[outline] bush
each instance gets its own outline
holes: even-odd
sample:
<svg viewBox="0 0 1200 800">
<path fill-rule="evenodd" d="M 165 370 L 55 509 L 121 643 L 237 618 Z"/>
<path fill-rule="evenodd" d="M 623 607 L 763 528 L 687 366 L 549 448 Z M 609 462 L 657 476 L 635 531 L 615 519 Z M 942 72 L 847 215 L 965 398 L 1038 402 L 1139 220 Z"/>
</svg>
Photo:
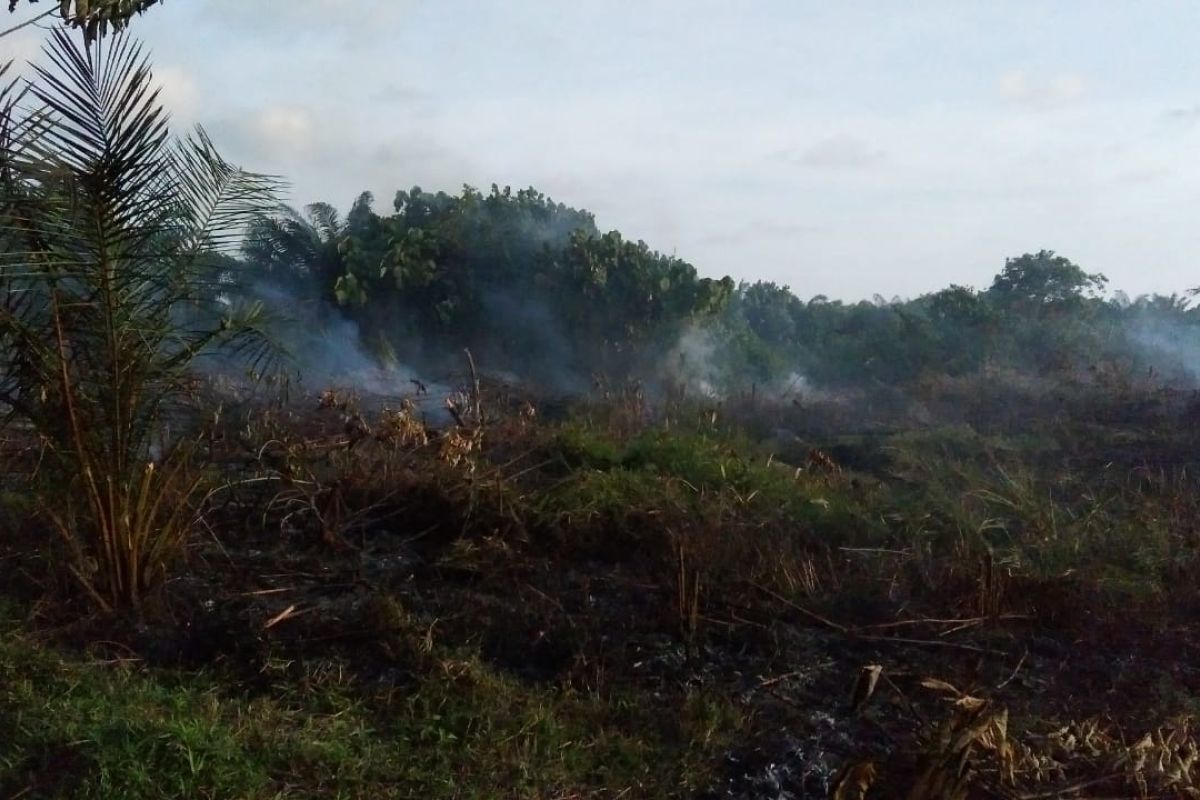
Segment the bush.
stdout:
<svg viewBox="0 0 1200 800">
<path fill-rule="evenodd" d="M 45 50 L 52 67 L 38 67 L 26 90 L 13 81 L 0 98 L 0 399 L 11 411 L 9 420 L 37 437 L 42 453 L 36 489 L 63 543 L 72 574 L 100 607 L 138 606 L 144 593 L 160 581 L 194 515 L 198 480 L 191 470 L 186 438 L 168 435 L 165 421 L 190 384 L 190 369 L 200 354 L 223 346 L 261 370 L 272 353 L 256 308 L 235 309 L 223 298 L 231 280 L 213 254 L 234 243 L 243 225 L 271 205 L 272 180 L 237 169 L 221 159 L 202 130 L 173 144 L 140 46 L 121 36 L 86 49 L 59 30 Z"/>
</svg>

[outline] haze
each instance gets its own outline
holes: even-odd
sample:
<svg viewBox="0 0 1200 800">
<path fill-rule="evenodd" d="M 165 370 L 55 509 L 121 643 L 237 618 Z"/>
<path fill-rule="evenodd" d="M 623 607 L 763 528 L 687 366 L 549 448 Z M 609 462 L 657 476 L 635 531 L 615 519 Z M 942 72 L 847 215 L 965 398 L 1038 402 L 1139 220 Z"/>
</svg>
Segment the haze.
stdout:
<svg viewBox="0 0 1200 800">
<path fill-rule="evenodd" d="M 955 283 L 985 287 L 1009 255 L 1052 248 L 1131 294 L 1180 291 L 1200 284 L 1194 253 L 1200 251 L 1200 161 L 1195 154 L 1200 132 L 1200 7 L 1182 2 L 1102 2 L 918 3 L 901 12 L 891 3 L 601 1 L 401 2 L 394 0 L 171 0 L 137 22 L 177 121 L 203 123 L 233 161 L 288 177 L 295 205 L 324 199 L 345 209 L 361 190 L 372 190 L 385 211 L 397 188 L 457 191 L 462 184 L 534 186 L 563 202 L 595 211 L 601 229 L 616 229 L 693 262 L 702 274 L 788 283 L 800 297 L 911 296 Z M 35 57 L 43 32 L 31 29 L 4 40 L 7 56 Z"/>
</svg>

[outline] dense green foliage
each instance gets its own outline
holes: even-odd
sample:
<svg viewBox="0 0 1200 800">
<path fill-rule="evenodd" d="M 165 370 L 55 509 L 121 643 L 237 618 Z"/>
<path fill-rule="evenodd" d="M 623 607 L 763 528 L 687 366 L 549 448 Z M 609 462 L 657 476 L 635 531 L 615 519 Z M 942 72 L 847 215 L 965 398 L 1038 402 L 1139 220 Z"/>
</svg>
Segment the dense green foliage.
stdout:
<svg viewBox="0 0 1200 800">
<path fill-rule="evenodd" d="M 1005 369 L 1041 377 L 1075 375 L 1102 364 L 1133 368 L 1152 365 L 1179 378 L 1189 373 L 1184 342 L 1167 340 L 1200 332 L 1200 317 L 1181 296 L 1106 299 L 1098 295 L 1106 280 L 1101 275 L 1091 275 L 1050 250 L 1008 259 L 990 287 L 982 292 L 958 285 L 910 300 L 840 302 L 818 296 L 805 303 L 784 287 L 764 282 L 741 285 L 722 323 L 725 354 L 741 381 L 778 382 L 782 371 L 799 373 L 817 385 L 841 387 L 910 386 L 938 376 L 960 377 L 989 369 Z"/>
<path fill-rule="evenodd" d="M 1102 366 L 1127 371 L 1154 367 L 1170 378 L 1191 378 L 1200 317 L 1184 297 L 1104 298 L 1106 280 L 1047 250 L 1010 259 L 984 292 L 957 285 L 910 300 L 844 302 L 819 296 L 805 302 L 784 285 L 701 278 L 690 264 L 623 238 L 619 232 L 600 233 L 591 214 L 555 203 L 534 190 L 480 192 L 468 187 L 458 196 L 414 190 L 398 192 L 390 217 L 375 213 L 370 194 L 362 194 L 344 220 L 328 204 L 311 204 L 304 215 L 286 207 L 262 223 L 244 252 L 276 296 L 304 299 L 323 313 L 355 321 L 366 348 L 377 355 L 425 366 L 469 346 L 489 369 L 565 388 L 579 387 L 597 373 L 610 378 L 697 383 L 706 391 L 730 392 L 756 385 L 784 390 L 802 377 L 806 384 L 836 388 L 909 387 L 938 376 L 961 377 L 999 368 L 1041 378 L 1077 376 Z"/>
<path fill-rule="evenodd" d="M 380 357 L 419 361 L 470 347 L 493 369 L 518 371 L 529 377 L 552 380 L 567 373 L 577 378 L 596 371 L 624 378 L 653 363 L 671 348 L 688 325 L 721 309 L 732 292 L 732 281 L 700 278 L 690 263 L 655 252 L 642 242 L 629 242 L 616 232 L 600 234 L 590 214 L 557 204 L 533 190 L 492 189 L 488 195 L 468 187 L 458 196 L 415 189 L 396 193 L 391 216 L 381 216 L 373 210 L 371 194 L 362 194 L 343 221 L 328 204 L 309 205 L 305 216 L 286 208 L 260 224 L 244 252 L 262 274 L 264 287 L 331 308 L 358 324 L 365 344 Z"/>
</svg>

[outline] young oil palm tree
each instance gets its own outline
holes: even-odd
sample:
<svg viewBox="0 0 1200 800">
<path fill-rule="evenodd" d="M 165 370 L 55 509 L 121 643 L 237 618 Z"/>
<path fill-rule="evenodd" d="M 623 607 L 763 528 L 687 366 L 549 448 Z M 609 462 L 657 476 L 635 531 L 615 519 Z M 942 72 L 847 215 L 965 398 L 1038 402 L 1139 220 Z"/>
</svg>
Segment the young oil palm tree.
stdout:
<svg viewBox="0 0 1200 800">
<path fill-rule="evenodd" d="M 350 231 L 334 207 L 326 203 L 315 203 L 306 206 L 303 213 L 287 205 L 280 205 L 254 222 L 242 253 L 262 280 L 295 295 L 336 305 L 337 299 L 334 290 L 338 280 L 347 273 L 347 245 Z"/>
<path fill-rule="evenodd" d="M 218 155 L 203 130 L 173 141 L 142 49 L 124 33 L 85 46 L 57 30 L 43 50 L 49 65 L 33 67 L 29 81 L 0 79 L 0 399 L 10 424 L 20 424 L 40 438 L 45 456 L 39 474 L 45 510 L 64 543 L 70 572 L 102 608 L 135 607 L 161 580 L 193 520 L 199 480 L 188 459 L 187 441 L 167 438 L 163 421 L 184 394 L 199 356 L 223 348 L 262 371 L 277 352 L 263 330 L 259 308 L 237 308 L 227 300 L 228 274 L 214 269 L 212 254 L 239 245 L 245 225 L 274 206 L 275 180 L 233 167 Z"/>
</svg>

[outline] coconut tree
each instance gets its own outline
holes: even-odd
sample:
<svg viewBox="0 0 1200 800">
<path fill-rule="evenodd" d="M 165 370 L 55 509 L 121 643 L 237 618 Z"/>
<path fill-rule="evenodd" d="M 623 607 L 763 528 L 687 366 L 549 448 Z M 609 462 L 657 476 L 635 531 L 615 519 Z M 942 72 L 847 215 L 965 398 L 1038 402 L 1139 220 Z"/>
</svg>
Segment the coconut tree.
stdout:
<svg viewBox="0 0 1200 800">
<path fill-rule="evenodd" d="M 223 350 L 258 372 L 269 368 L 277 351 L 264 331 L 259 307 L 238 308 L 228 298 L 229 272 L 214 268 L 213 254 L 237 247 L 248 222 L 273 207 L 274 179 L 240 170 L 220 157 L 201 128 L 181 139 L 173 139 L 141 46 L 122 33 L 84 46 L 59 29 L 43 48 L 48 65 L 33 67 L 29 81 L 9 80 L 0 94 L 0 398 L 9 424 L 18 424 L 40 439 L 45 456 L 38 473 L 44 510 L 64 545 L 70 571 L 97 603 L 107 609 L 140 605 L 144 594 L 158 584 L 193 520 L 199 481 L 189 462 L 187 439 L 168 437 L 164 422 L 187 392 L 198 357 Z"/>
</svg>

